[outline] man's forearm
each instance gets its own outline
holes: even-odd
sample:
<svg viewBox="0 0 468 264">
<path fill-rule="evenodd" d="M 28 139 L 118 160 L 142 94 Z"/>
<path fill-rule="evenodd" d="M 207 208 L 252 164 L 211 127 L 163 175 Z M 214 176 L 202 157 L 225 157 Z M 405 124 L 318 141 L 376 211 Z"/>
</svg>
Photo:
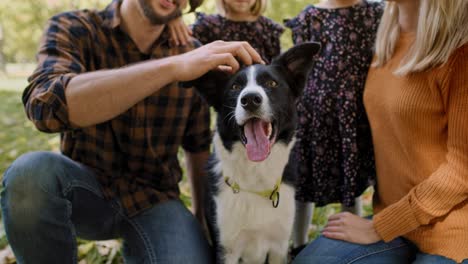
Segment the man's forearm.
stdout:
<svg viewBox="0 0 468 264">
<path fill-rule="evenodd" d="M 237 59 L 248 65 L 254 62 L 263 62 L 257 52 L 246 42 L 232 42 L 216 41 L 186 53 L 162 59 L 150 61 L 114 70 L 105 70 L 81 74 L 71 79 L 65 90 L 65 95 L 67 102 L 69 120 L 74 125 L 81 127 L 89 126 L 109 120 L 122 113 L 146 97 L 168 84 L 175 81 L 189 81 L 200 77 L 209 71 L 221 66 L 227 67 L 232 72 L 239 70 L 239 63 Z"/>
<path fill-rule="evenodd" d="M 117 69 L 92 72 L 81 74 L 73 78 L 68 85 L 65 92 L 68 108 L 70 122 L 80 127 L 84 127 L 104 122 L 111 119 L 124 112 L 137 103 L 166 85 L 174 81 L 174 65 L 170 59 L 161 59 L 141 63 Z"/>
</svg>

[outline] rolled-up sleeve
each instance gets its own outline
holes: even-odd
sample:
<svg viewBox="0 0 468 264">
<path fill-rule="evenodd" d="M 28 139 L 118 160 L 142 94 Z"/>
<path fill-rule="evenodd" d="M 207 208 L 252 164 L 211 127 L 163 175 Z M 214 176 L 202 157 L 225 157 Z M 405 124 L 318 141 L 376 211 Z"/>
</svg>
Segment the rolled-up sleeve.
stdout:
<svg viewBox="0 0 468 264">
<path fill-rule="evenodd" d="M 82 43 L 86 30 L 80 21 L 69 16 L 62 15 L 58 15 L 49 20 L 44 34 L 41 40 L 37 57 L 38 61 L 38 65 L 35 71 L 28 79 L 29 83 L 23 93 L 22 100 L 28 117 L 40 131 L 49 132 L 60 132 L 76 128 L 69 122 L 65 92 L 67 85 L 74 76 L 85 71 L 83 63 Z"/>
</svg>

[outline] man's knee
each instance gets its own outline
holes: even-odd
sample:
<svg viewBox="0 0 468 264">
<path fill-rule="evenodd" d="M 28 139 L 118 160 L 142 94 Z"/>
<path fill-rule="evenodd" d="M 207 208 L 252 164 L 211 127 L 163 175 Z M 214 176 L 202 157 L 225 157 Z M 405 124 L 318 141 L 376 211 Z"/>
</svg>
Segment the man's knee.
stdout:
<svg viewBox="0 0 468 264">
<path fill-rule="evenodd" d="M 50 186 L 56 186 L 55 179 L 53 179 L 55 175 L 60 175 L 63 170 L 63 156 L 52 152 L 32 152 L 23 155 L 13 162 L 13 164 L 6 170 L 3 180 L 3 186 L 7 189 L 15 189 L 30 190 L 30 187 L 34 189 L 38 187 L 47 188 Z M 49 192 L 54 190 L 45 190 Z"/>
<path fill-rule="evenodd" d="M 58 167 L 59 154 L 55 154 L 50 152 L 33 152 L 21 156 L 8 168 L 4 175 L 3 184 L 4 188 L 2 192 L 2 209 L 4 214 L 11 219 L 10 223 L 24 224 L 29 225 L 35 221 L 34 219 L 39 217 L 40 212 L 47 204 L 46 200 L 49 193 L 56 192 L 58 188 L 52 187 L 58 185 L 53 176 L 54 172 Z"/>
</svg>

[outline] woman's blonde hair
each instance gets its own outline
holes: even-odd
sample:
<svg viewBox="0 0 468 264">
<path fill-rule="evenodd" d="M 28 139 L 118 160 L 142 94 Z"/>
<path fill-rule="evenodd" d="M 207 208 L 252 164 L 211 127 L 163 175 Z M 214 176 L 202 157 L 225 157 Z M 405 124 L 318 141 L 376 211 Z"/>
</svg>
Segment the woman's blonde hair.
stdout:
<svg viewBox="0 0 468 264">
<path fill-rule="evenodd" d="M 410 73 L 423 71 L 446 62 L 454 50 L 468 42 L 468 0 L 420 0 L 420 4 L 417 30 L 414 42 L 405 56 L 395 74 L 400 75 L 406 75 Z M 387 2 L 386 7 L 377 34 L 375 53 L 376 59 L 373 66 L 377 67 L 382 66 L 392 57 L 400 34 L 399 30 L 398 19 L 399 14 L 397 5 L 393 2 L 391 3 Z"/>
<path fill-rule="evenodd" d="M 263 14 L 266 10 L 267 6 L 267 0 L 256 0 L 255 3 L 251 9 L 251 14 L 255 16 L 259 16 Z M 223 16 L 225 16 L 228 10 L 228 8 L 226 5 L 224 0 L 216 0 L 216 6 L 219 13 L 220 14 Z"/>
</svg>

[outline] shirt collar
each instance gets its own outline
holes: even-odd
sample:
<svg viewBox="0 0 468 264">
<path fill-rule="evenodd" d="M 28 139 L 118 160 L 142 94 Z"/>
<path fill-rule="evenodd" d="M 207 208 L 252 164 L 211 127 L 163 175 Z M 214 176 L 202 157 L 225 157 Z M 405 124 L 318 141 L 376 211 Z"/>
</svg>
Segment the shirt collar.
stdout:
<svg viewBox="0 0 468 264">
<path fill-rule="evenodd" d="M 103 10 L 102 14 L 103 20 L 102 24 L 106 27 L 114 29 L 120 26 L 121 20 L 120 10 L 121 0 L 114 0 Z"/>
</svg>

